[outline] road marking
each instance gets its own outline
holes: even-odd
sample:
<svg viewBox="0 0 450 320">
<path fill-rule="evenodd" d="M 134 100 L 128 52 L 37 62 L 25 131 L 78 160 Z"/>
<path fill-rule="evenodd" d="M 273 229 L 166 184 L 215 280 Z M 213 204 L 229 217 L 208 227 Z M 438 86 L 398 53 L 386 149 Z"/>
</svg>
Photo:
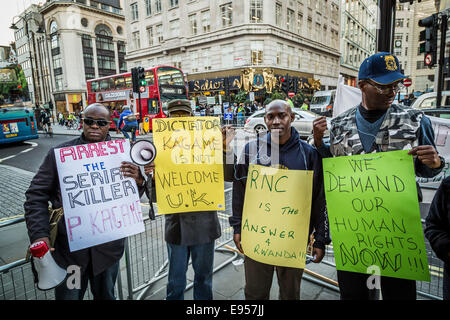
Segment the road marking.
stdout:
<svg viewBox="0 0 450 320">
<path fill-rule="evenodd" d="M 0 163 L 4 161 L 15 157 L 16 156 L 18 155 L 13 155 L 11 156 L 10 156 L 0 159 Z"/>
<path fill-rule="evenodd" d="M 19 152 L 19 153 L 0 159 L 0 163 L 6 160 L 8 160 L 17 156 L 21 154 L 26 153 L 32 150 L 39 145 L 37 144 L 39 143 L 31 142 L 23 142 L 32 146 L 30 147 L 32 148 L 28 148 Z"/>
</svg>

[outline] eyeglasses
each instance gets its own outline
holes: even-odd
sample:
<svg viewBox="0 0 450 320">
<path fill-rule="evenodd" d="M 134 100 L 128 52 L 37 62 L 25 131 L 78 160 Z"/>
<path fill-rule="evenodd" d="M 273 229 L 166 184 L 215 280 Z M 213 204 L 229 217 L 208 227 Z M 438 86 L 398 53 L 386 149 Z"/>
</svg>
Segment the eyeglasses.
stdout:
<svg viewBox="0 0 450 320">
<path fill-rule="evenodd" d="M 83 121 L 85 125 L 92 126 L 95 122 L 97 126 L 102 127 L 107 126 L 110 122 L 110 121 L 99 119 L 101 120 L 97 120 L 89 118 L 84 118 Z"/>
<path fill-rule="evenodd" d="M 387 85 L 378 85 L 374 84 L 371 82 L 367 81 L 368 85 L 369 84 L 377 90 L 379 94 L 389 94 L 391 90 L 395 92 L 397 92 L 404 88 L 405 86 L 404 87 L 403 83 L 399 82 L 393 84 Z"/>
</svg>

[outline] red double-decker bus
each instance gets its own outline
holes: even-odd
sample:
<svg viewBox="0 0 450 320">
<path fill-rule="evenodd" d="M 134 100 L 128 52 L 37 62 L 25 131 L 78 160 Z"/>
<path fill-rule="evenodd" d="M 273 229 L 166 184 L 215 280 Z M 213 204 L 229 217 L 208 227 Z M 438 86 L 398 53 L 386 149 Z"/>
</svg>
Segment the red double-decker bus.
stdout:
<svg viewBox="0 0 450 320">
<path fill-rule="evenodd" d="M 145 91 L 141 93 L 141 111 L 143 117 L 148 117 L 148 127 L 151 131 L 151 119 L 166 117 L 168 100 L 177 99 L 188 99 L 188 93 L 182 70 L 171 66 L 159 66 L 151 69 L 145 69 L 145 78 L 146 82 Z M 88 104 L 99 102 L 111 108 L 111 113 L 116 109 L 120 114 L 122 110 L 122 106 L 133 104 L 133 108 L 136 113 L 139 113 L 138 94 L 132 92 L 132 85 L 131 72 L 93 79 L 87 81 L 88 100 Z M 115 128 L 114 122 L 111 122 L 111 129 Z"/>
</svg>

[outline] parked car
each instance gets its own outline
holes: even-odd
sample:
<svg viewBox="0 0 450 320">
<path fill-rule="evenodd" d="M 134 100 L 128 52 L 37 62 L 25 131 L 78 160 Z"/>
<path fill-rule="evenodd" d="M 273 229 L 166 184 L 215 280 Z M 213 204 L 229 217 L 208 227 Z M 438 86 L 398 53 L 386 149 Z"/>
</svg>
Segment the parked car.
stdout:
<svg viewBox="0 0 450 320">
<path fill-rule="evenodd" d="M 450 106 L 450 91 L 443 91 L 442 93 L 442 97 L 441 106 L 437 106 L 437 92 L 431 92 L 423 94 L 418 97 L 417 98 L 412 105 L 411 108 L 416 109 L 431 109 L 438 108 L 444 106 Z"/>
<path fill-rule="evenodd" d="M 295 115 L 295 119 L 292 125 L 298 132 L 301 138 L 306 138 L 312 134 L 313 130 L 313 121 L 318 115 L 309 111 L 300 110 L 302 111 L 293 110 Z M 265 110 L 261 110 L 256 112 L 247 119 L 243 129 L 248 132 L 257 133 L 267 132 L 267 127 L 264 121 Z M 330 119 L 327 119 L 329 124 Z"/>
<path fill-rule="evenodd" d="M 325 115 L 329 117 L 333 116 L 332 115 L 332 110 L 336 95 L 336 90 L 328 90 L 324 91 L 317 91 L 315 92 L 310 105 L 310 111 L 311 111 L 319 115 Z"/>
</svg>

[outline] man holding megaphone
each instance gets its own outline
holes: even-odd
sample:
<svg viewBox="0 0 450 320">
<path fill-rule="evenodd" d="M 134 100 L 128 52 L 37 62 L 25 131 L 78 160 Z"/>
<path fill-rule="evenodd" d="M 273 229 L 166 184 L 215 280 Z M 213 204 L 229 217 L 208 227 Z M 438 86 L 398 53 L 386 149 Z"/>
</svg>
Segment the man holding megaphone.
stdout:
<svg viewBox="0 0 450 320">
<path fill-rule="evenodd" d="M 165 215 L 165 240 L 167 244 L 169 264 L 167 291 L 166 300 L 183 300 L 186 286 L 186 273 L 188 266 L 189 257 L 192 257 L 192 263 L 195 275 L 194 280 L 194 300 L 213 300 L 212 287 L 213 263 L 214 258 L 215 240 L 221 236 L 221 229 L 216 211 L 206 211 L 204 212 L 194 212 L 169 214 Z M 168 102 L 168 113 L 169 117 L 192 117 L 192 110 L 190 101 L 185 99 L 175 99 Z M 227 154 L 224 152 L 224 177 L 225 181 L 232 181 L 233 175 L 235 157 L 227 162 Z M 224 151 L 230 151 L 228 146 L 234 136 L 234 132 L 232 128 L 223 126 L 222 130 Z M 151 148 L 143 146 L 143 148 L 136 146 L 137 159 L 139 160 L 145 157 L 145 154 L 140 153 L 142 150 L 152 152 Z M 144 166 L 145 174 L 150 175 L 155 168 L 154 163 L 149 163 Z"/>
<path fill-rule="evenodd" d="M 31 245 L 30 250 L 33 256 L 33 262 L 38 273 L 38 289 L 50 289 L 55 286 L 55 299 L 60 300 L 82 300 L 89 281 L 94 300 L 115 300 L 114 288 L 119 268 L 119 261 L 123 254 L 125 239 L 121 239 L 79 250 L 70 252 L 65 223 L 65 219 L 60 219 L 57 225 L 57 234 L 55 238 L 50 237 L 51 225 L 50 227 L 48 202 L 51 202 L 54 209 L 62 208 L 62 203 L 57 166 L 55 156 L 54 149 L 64 147 L 109 141 L 110 112 L 103 104 L 95 103 L 88 106 L 83 112 L 83 132 L 81 136 L 51 149 L 48 153 L 38 172 L 34 177 L 29 188 L 26 193 L 25 212 L 25 218 Z M 120 169 L 123 176 L 135 180 L 141 196 L 144 192 L 144 179 L 137 165 L 130 162 L 122 162 Z M 78 266 L 81 270 L 80 288 L 69 289 L 65 280 L 66 270 L 70 266 Z"/>
</svg>

